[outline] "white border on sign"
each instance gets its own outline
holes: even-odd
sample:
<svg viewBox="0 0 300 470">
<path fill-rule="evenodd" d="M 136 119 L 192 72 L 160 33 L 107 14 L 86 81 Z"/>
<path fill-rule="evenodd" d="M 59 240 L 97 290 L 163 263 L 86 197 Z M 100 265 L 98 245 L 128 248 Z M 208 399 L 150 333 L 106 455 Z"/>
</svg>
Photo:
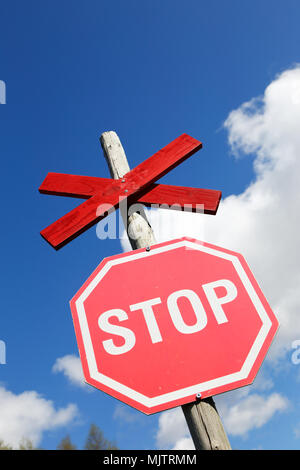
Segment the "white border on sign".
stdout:
<svg viewBox="0 0 300 470">
<path fill-rule="evenodd" d="M 108 261 L 87 287 L 77 300 L 76 303 L 77 312 L 90 375 L 92 379 L 149 408 L 164 404 L 215 388 L 239 381 L 247 378 L 270 330 L 272 323 L 264 307 L 238 258 L 228 253 L 222 252 L 210 247 L 187 240 L 181 240 L 181 241 L 156 248 L 152 246 L 150 251 L 145 251 L 131 254 L 127 256 Z M 180 248 L 183 247 L 189 248 L 194 250 L 198 250 L 217 257 L 225 259 L 231 262 L 236 270 L 258 314 L 262 321 L 262 326 L 256 338 L 240 371 L 220 377 L 188 387 L 154 397 L 148 397 L 122 384 L 98 371 L 85 311 L 84 303 L 87 298 L 107 273 L 112 266 L 136 260 L 145 257 L 153 256 L 164 252 Z"/>
</svg>

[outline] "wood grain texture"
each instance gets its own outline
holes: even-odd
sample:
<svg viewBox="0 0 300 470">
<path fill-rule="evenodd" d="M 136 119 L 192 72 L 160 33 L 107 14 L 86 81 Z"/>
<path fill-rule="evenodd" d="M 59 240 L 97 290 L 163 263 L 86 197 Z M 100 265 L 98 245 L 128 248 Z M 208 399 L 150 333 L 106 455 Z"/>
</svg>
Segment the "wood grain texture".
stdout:
<svg viewBox="0 0 300 470">
<path fill-rule="evenodd" d="M 100 141 L 103 151 L 104 156 L 107 162 L 110 173 L 112 178 L 117 180 L 121 178 L 130 171 L 130 168 L 126 156 L 124 149 L 117 134 L 113 131 L 103 132 L 100 137 Z"/>
<path fill-rule="evenodd" d="M 192 403 L 181 406 L 186 419 L 196 450 L 231 450 L 231 447 L 214 402 L 213 398 L 211 397 Z"/>
<path fill-rule="evenodd" d="M 190 206 L 192 210 L 199 209 L 200 204 L 204 206 L 204 213 L 211 214 L 216 214 L 221 197 L 221 192 L 215 190 L 158 184 L 155 183 L 150 186 L 147 186 L 144 194 L 137 195 L 136 202 L 149 206 L 153 204 L 163 204 L 171 206 L 178 205 L 180 210 L 185 206 Z M 126 188 L 126 184 L 120 186 L 120 182 L 114 179 L 76 175 L 55 173 L 49 173 L 38 190 L 43 194 L 66 196 L 77 198 L 87 199 L 102 191 L 108 193 L 111 187 L 115 186 L 119 189 L 123 187 Z"/>
<path fill-rule="evenodd" d="M 177 205 L 179 209 L 190 209 L 193 211 L 200 210 L 202 205 L 204 213 L 213 215 L 217 212 L 221 196 L 221 191 L 206 189 L 194 188 L 170 185 L 154 184 L 151 189 L 147 187 L 147 192 L 143 195 L 139 196 L 138 201 L 147 206 L 154 204 L 172 206 L 175 210 Z"/>
<path fill-rule="evenodd" d="M 124 175 L 126 181 L 137 186 L 141 190 L 145 185 L 149 185 L 166 174 L 200 149 L 202 148 L 202 143 L 199 141 L 186 134 L 183 134 L 174 140 L 166 146 L 144 161 L 128 173 Z"/>
<path fill-rule="evenodd" d="M 140 205 L 138 212 L 129 213 L 127 205 L 121 203 L 119 206 L 125 229 L 127 233 L 132 249 L 137 249 L 152 245 L 156 243 L 155 237 L 151 226 L 146 216 L 143 205 Z M 113 130 L 102 134 L 100 140 L 106 160 L 108 164 L 111 176 L 117 180 L 124 180 L 124 174 L 129 172 L 129 166 L 125 152 L 118 136 Z"/>
<path fill-rule="evenodd" d="M 43 230 L 41 232 L 42 237 L 53 247 L 57 250 L 92 226 L 107 215 L 107 206 L 117 208 L 119 204 L 119 192 L 115 192 L 114 198 L 112 194 L 98 193 L 53 223 Z"/>
<path fill-rule="evenodd" d="M 113 180 L 109 178 L 103 178 L 68 174 L 58 173 L 48 173 L 45 179 L 39 188 L 39 192 L 43 194 L 65 196 L 86 199 L 90 198 L 98 192 L 108 188 L 112 184 L 117 183 Z"/>
</svg>

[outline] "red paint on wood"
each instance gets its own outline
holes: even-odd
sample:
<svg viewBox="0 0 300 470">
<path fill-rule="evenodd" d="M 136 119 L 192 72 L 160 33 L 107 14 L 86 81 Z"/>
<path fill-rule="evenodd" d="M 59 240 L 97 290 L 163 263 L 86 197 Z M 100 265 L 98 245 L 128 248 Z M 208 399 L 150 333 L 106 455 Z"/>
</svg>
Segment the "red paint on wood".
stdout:
<svg viewBox="0 0 300 470">
<path fill-rule="evenodd" d="M 154 184 L 146 189 L 145 194 L 141 194 L 137 197 L 136 202 L 149 206 L 153 204 L 165 204 L 171 206 L 177 205 L 180 210 L 186 206 L 190 206 L 192 210 L 200 209 L 201 204 L 205 213 L 210 214 L 216 214 L 221 197 L 221 191 L 207 189 L 193 188 L 178 186 L 158 184 Z M 95 195 L 97 192 L 105 190 L 114 186 L 120 189 L 120 181 L 106 178 L 83 176 L 55 173 L 49 173 L 40 187 L 39 191 L 44 194 L 56 195 L 87 199 Z"/>
<path fill-rule="evenodd" d="M 43 230 L 41 234 L 56 250 L 99 221 L 108 214 L 108 207 L 117 209 L 121 200 L 129 197 L 129 202 L 140 202 L 148 206 L 152 204 L 166 204 L 172 206 L 177 203 L 179 209 L 188 204 L 195 211 L 199 205 L 203 205 L 205 213 L 215 214 L 217 210 L 222 193 L 219 191 L 154 184 L 155 181 L 163 176 L 197 151 L 202 147 L 202 143 L 186 134 L 183 134 L 129 172 L 120 180 L 115 180 L 104 178 L 54 173 L 49 173 L 39 189 L 40 193 L 83 198 L 88 200 L 59 219 Z"/>
<path fill-rule="evenodd" d="M 164 204 L 175 210 L 177 205 L 179 209 L 190 209 L 193 211 L 198 210 L 201 212 L 202 208 L 204 213 L 215 215 L 217 211 L 221 197 L 221 191 L 207 189 L 193 188 L 158 184 L 154 184 L 152 189 L 147 189 L 147 193 L 144 195 L 139 197 L 138 202 L 139 202 L 147 206 L 154 204 L 158 204 L 160 205 Z"/>
<path fill-rule="evenodd" d="M 166 174 L 192 155 L 197 151 L 202 148 L 202 143 L 186 134 L 183 134 L 159 151 L 140 164 L 124 176 L 125 180 L 132 182 L 141 190 L 145 185 L 149 185 Z"/>
<path fill-rule="evenodd" d="M 106 187 L 108 187 L 113 184 L 118 184 L 117 180 L 96 177 L 75 175 L 59 173 L 48 173 L 45 179 L 39 189 L 40 193 L 44 194 L 66 196 L 87 199 Z"/>
</svg>

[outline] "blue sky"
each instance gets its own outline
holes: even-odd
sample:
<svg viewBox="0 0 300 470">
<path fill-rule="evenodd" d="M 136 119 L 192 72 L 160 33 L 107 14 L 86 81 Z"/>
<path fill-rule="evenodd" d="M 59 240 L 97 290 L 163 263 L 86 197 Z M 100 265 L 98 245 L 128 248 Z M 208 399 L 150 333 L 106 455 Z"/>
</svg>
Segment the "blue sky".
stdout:
<svg viewBox="0 0 300 470">
<path fill-rule="evenodd" d="M 120 252 L 127 247 L 118 240 L 99 240 L 93 227 L 57 253 L 39 236 L 39 231 L 78 204 L 78 200 L 40 195 L 38 188 L 48 171 L 108 177 L 108 171 L 98 139 L 102 132 L 114 129 L 122 140 L 131 168 L 184 132 L 204 142 L 203 149 L 162 179 L 164 183 L 223 190 L 223 202 L 215 219 L 205 215 L 205 240 L 246 254 L 254 272 L 282 323 L 280 334 L 254 385 L 217 398 L 232 446 L 239 449 L 300 448 L 299 382 L 300 366 L 292 363 L 292 342 L 300 338 L 300 302 L 297 296 L 298 269 L 297 222 L 299 164 L 297 158 L 300 87 L 298 64 L 300 60 L 299 3 L 295 1 L 201 1 L 197 0 L 131 1 L 55 1 L 50 2 L 22 1 L 1 2 L 0 79 L 6 83 L 6 104 L 0 106 L 0 147 L 2 159 L 2 312 L 0 318 L 0 339 L 6 342 L 6 364 L 0 365 L 0 439 L 5 439 L 5 422 L 13 423 L 8 439 L 13 441 L 27 435 L 44 448 L 55 448 L 59 440 L 67 433 L 80 448 L 91 422 L 95 422 L 121 449 L 170 448 L 183 442 L 189 445 L 187 432 L 166 438 L 169 423 L 184 425 L 178 411 L 147 417 L 99 391 L 88 390 L 73 379 L 78 375 L 78 351 L 68 302 L 103 258 Z M 36 411 L 35 425 L 28 420 L 20 424 L 20 412 L 29 402 Z M 188 219 L 187 235 L 194 234 L 194 220 Z M 248 422 L 241 411 L 248 409 L 254 418 Z M 260 421 L 254 410 L 269 410 Z M 292 242 L 295 247 L 292 257 L 289 252 Z M 159 222 L 159 216 L 153 215 L 154 224 Z"/>
</svg>

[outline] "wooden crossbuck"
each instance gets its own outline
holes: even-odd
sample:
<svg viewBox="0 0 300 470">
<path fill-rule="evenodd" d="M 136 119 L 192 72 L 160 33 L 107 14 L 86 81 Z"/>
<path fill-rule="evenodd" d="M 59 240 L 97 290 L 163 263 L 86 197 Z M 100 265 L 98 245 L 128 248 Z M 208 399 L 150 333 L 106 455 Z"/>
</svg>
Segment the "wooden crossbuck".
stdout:
<svg viewBox="0 0 300 470">
<path fill-rule="evenodd" d="M 202 143 L 186 134 L 183 134 L 130 171 L 118 180 L 106 178 L 56 173 L 48 173 L 39 189 L 40 193 L 88 199 L 71 211 L 41 231 L 41 235 L 57 250 L 103 218 L 108 214 L 107 206 L 117 209 L 122 201 L 128 197 L 128 204 L 139 203 L 148 206 L 155 204 L 181 209 L 188 206 L 190 210 L 195 210 L 202 204 L 204 213 L 216 215 L 222 192 L 215 190 L 192 188 L 159 184 L 155 184 L 156 181 L 196 152 L 202 148 Z"/>
</svg>

